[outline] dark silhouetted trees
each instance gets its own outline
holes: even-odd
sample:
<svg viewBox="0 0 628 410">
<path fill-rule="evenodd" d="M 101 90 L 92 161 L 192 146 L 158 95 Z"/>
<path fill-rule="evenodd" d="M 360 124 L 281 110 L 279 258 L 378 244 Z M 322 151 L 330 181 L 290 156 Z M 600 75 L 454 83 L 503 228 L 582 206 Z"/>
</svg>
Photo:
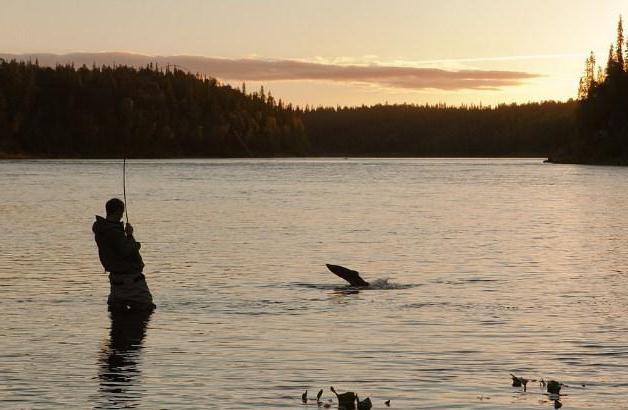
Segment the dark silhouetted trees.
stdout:
<svg viewBox="0 0 628 410">
<path fill-rule="evenodd" d="M 304 112 L 304 121 L 314 154 L 410 156 L 545 156 L 558 146 L 563 145 L 574 132 L 574 118 L 576 102 L 570 101 L 565 103 L 555 102 L 503 105 L 495 107 L 470 106 L 452 107 L 444 105 L 379 105 L 368 107 L 320 108 Z"/>
<path fill-rule="evenodd" d="M 0 61 L 0 155 L 47 157 L 206 157 L 315 155 L 326 156 L 546 156 L 558 147 L 567 145 L 575 129 L 575 113 L 578 105 L 575 101 L 501 105 L 496 107 L 429 105 L 385 105 L 307 109 L 301 110 L 274 98 L 266 89 L 247 94 L 245 83 L 238 90 L 212 79 L 152 65 L 139 69 L 124 66 L 112 67 L 86 67 L 60 66 L 49 68 L 30 63 Z M 599 78 L 595 73 L 595 63 L 593 55 L 588 63 L 590 73 L 581 85 L 583 96 L 598 89 Z"/>
<path fill-rule="evenodd" d="M 552 154 L 551 159 L 556 162 L 598 163 L 605 164 L 628 164 L 628 67 L 626 63 L 628 56 L 623 31 L 623 22 L 620 16 L 617 28 L 616 44 L 611 44 L 605 70 L 595 68 L 595 58 L 592 53 L 585 63 L 585 71 L 580 81 L 577 115 L 577 131 L 569 141 Z"/>
<path fill-rule="evenodd" d="M 139 69 L 124 66 L 112 67 L 88 67 L 59 66 L 52 68 L 41 67 L 37 64 L 0 60 L 0 154 L 49 157 L 180 157 L 214 157 L 260 155 L 304 155 L 308 150 L 308 143 L 299 111 L 276 103 L 272 97 L 266 97 L 263 92 L 248 94 L 219 83 L 214 79 L 191 75 L 177 69 L 160 70 L 152 65 Z"/>
</svg>

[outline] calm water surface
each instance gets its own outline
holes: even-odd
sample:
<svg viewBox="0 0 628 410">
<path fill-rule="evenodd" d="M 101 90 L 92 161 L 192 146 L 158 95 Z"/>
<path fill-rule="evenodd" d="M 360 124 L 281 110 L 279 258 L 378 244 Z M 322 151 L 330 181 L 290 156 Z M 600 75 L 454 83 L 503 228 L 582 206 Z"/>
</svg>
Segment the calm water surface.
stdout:
<svg viewBox="0 0 628 410">
<path fill-rule="evenodd" d="M 116 408 L 317 409 L 299 404 L 301 392 L 325 388 L 324 398 L 331 398 L 330 385 L 371 397 L 377 410 L 390 398 L 391 408 L 548 409 L 553 405 L 534 383 L 526 393 L 510 386 L 510 372 L 530 378 L 555 378 L 567 384 L 562 408 L 628 408 L 628 168 L 545 165 L 540 160 L 359 159 L 317 160 L 208 160 L 130 161 L 127 169 L 129 216 L 143 245 L 146 273 L 158 307 L 146 326 L 111 320 L 105 306 L 109 283 L 98 262 L 90 225 L 109 197 L 122 195 L 121 161 L 0 161 L 0 312 L 0 408 Z M 341 264 L 361 271 L 376 287 L 354 293 L 324 268 L 325 263 Z"/>
</svg>

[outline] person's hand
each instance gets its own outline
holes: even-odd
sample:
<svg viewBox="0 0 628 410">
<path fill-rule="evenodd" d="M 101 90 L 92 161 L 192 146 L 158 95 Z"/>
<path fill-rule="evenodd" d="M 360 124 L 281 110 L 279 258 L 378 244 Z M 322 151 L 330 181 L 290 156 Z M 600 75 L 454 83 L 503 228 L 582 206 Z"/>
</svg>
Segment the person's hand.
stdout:
<svg viewBox="0 0 628 410">
<path fill-rule="evenodd" d="M 127 223 L 125 227 L 125 231 L 128 237 L 129 236 L 133 236 L 134 229 L 130 223 Z"/>
</svg>

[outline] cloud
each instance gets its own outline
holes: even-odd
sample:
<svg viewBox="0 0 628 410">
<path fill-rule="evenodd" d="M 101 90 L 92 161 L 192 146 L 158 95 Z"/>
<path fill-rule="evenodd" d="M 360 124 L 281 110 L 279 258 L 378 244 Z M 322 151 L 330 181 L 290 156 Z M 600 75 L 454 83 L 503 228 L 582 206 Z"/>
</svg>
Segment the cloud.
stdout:
<svg viewBox="0 0 628 410">
<path fill-rule="evenodd" d="M 76 53 L 60 55 L 52 54 L 0 54 L 0 58 L 33 61 L 38 60 L 40 65 L 51 66 L 70 63 L 77 65 L 128 65 L 140 67 L 152 62 L 162 67 L 173 66 L 195 73 L 201 73 L 221 80 L 270 82 L 275 81 L 325 81 L 366 84 L 398 89 L 416 90 L 433 89 L 452 91 L 457 90 L 493 90 L 508 86 L 518 86 L 541 75 L 526 72 L 494 70 L 471 70 L 467 69 L 455 70 L 382 64 L 357 65 L 289 60 L 275 60 L 255 58 L 244 58 L 234 59 L 196 56 L 149 56 L 131 53 L 111 52 L 101 53 Z"/>
</svg>

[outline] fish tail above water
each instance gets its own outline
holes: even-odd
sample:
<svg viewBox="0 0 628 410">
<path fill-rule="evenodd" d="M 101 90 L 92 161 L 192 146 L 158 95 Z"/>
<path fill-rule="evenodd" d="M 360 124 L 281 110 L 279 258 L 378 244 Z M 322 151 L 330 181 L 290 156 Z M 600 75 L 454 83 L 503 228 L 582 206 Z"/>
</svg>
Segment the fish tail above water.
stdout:
<svg viewBox="0 0 628 410">
<path fill-rule="evenodd" d="M 351 286 L 362 287 L 369 287 L 370 283 L 361 278 L 359 272 L 349 269 L 339 265 L 326 264 L 327 268 L 333 273 L 339 277 L 347 281 Z"/>
</svg>

